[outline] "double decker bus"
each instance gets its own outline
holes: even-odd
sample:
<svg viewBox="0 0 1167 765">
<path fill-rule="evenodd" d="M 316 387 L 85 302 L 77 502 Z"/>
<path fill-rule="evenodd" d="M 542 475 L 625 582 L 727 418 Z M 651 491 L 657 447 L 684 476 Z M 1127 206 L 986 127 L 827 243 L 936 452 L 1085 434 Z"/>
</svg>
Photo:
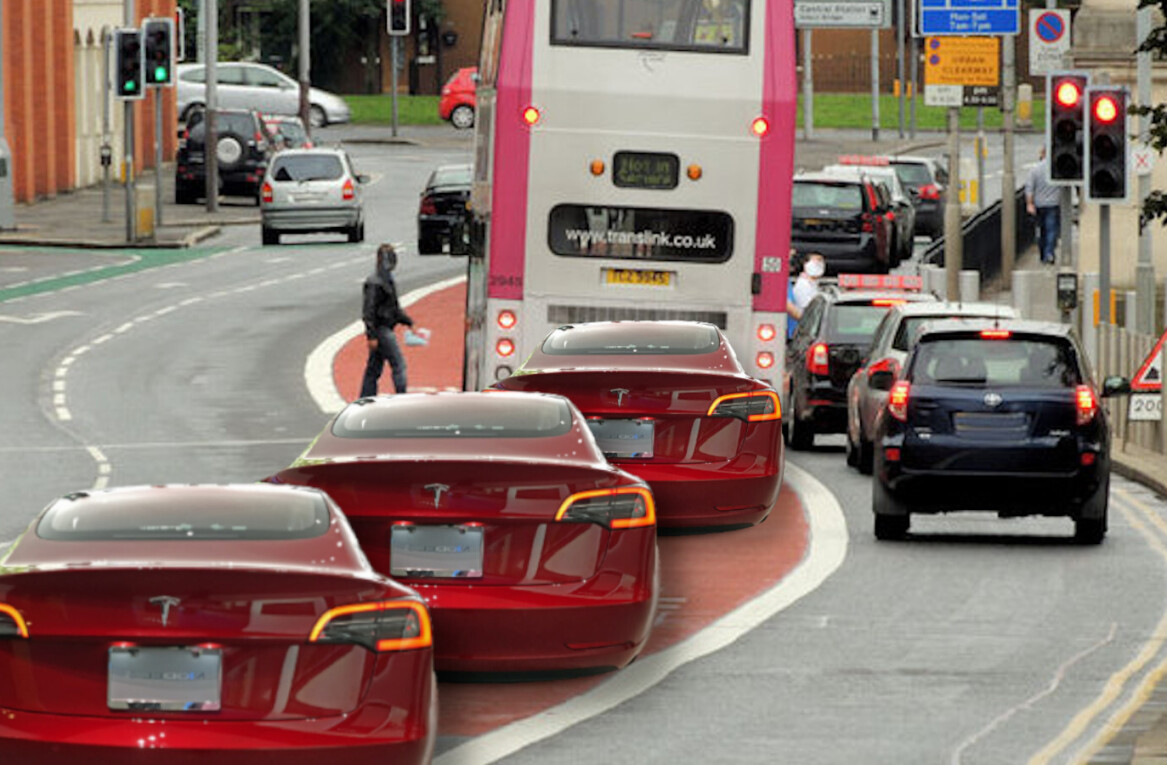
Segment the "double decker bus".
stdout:
<svg viewBox="0 0 1167 765">
<path fill-rule="evenodd" d="M 795 53 L 792 0 L 487 0 L 478 84 L 464 385 L 476 390 L 508 376 L 554 327 L 585 321 L 655 319 L 706 321 L 723 328 L 743 366 L 756 377 L 780 386 L 784 355 L 796 98 Z"/>
</svg>

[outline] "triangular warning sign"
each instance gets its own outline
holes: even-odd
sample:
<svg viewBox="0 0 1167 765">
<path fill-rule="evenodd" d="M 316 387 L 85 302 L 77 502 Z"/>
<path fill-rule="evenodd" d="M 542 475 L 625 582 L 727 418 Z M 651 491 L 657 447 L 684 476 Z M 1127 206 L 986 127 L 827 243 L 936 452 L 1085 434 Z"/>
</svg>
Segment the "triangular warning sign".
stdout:
<svg viewBox="0 0 1167 765">
<path fill-rule="evenodd" d="M 1150 353 L 1139 368 L 1131 382 L 1131 391 L 1148 392 L 1159 392 L 1162 387 L 1161 353 L 1167 336 L 1167 332 L 1163 333 Z"/>
</svg>

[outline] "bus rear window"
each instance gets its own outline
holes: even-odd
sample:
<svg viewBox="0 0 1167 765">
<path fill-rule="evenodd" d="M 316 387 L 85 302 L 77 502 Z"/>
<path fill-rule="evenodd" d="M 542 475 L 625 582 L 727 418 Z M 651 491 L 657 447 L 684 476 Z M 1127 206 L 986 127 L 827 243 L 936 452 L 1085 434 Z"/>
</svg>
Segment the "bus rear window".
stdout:
<svg viewBox="0 0 1167 765">
<path fill-rule="evenodd" d="M 720 349 L 720 335 L 715 327 L 701 323 L 621 322 L 617 323 L 561 327 L 550 334 L 543 344 L 542 351 L 548 355 L 695 355 L 712 353 Z"/>
<path fill-rule="evenodd" d="M 725 262 L 732 255 L 734 229 L 732 217 L 725 212 L 623 207 L 598 207 L 564 204 L 552 208 L 549 218 L 548 240 L 550 249 L 559 256 L 711 263 Z"/>
<path fill-rule="evenodd" d="M 521 397 L 507 396 L 439 396 L 398 400 L 364 400 L 351 404 L 337 417 L 332 426 L 332 434 L 340 438 L 359 439 L 431 438 L 523 438 L 560 436 L 570 432 L 573 417 L 565 399 L 525 394 Z"/>
<path fill-rule="evenodd" d="M 628 48 L 646 48 L 689 51 L 740 53 L 748 53 L 749 0 L 722 0 L 714 3 L 707 0 L 552 0 L 552 45 Z"/>
</svg>

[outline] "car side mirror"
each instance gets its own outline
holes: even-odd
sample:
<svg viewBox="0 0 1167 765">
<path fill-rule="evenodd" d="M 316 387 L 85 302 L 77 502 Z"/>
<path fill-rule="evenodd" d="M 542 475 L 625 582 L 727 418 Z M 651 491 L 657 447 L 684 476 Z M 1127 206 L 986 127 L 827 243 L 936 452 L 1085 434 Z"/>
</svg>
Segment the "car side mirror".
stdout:
<svg viewBox="0 0 1167 765">
<path fill-rule="evenodd" d="M 1126 395 L 1131 393 L 1130 381 L 1124 377 L 1118 376 L 1112 376 L 1106 378 L 1103 383 L 1101 395 L 1104 398 L 1120 395 Z"/>
<path fill-rule="evenodd" d="M 895 378 L 894 374 L 889 370 L 875 370 L 870 374 L 868 383 L 870 388 L 874 390 L 885 391 L 889 391 L 893 385 Z"/>
<path fill-rule="evenodd" d="M 358 173 L 355 177 L 356 181 L 361 184 L 366 184 L 370 182 L 370 176 L 366 174 L 362 173 Z"/>
</svg>

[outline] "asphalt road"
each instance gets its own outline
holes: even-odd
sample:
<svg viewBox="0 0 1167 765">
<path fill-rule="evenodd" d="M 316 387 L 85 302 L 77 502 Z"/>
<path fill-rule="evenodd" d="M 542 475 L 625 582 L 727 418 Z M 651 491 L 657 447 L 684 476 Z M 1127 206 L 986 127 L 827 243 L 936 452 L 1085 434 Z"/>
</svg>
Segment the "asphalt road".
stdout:
<svg viewBox="0 0 1167 765">
<path fill-rule="evenodd" d="M 527 747 L 505 758 L 507 763 L 968 763 L 1067 763 L 1105 737 L 1149 691 L 1149 680 L 1165 666 L 1167 505 L 1138 486 L 1114 480 L 1110 538 L 1097 549 L 1072 545 L 1069 521 L 963 517 L 914 520 L 911 540 L 876 544 L 871 533 L 869 480 L 844 467 L 840 437 L 829 437 L 814 451 L 789 457 L 835 497 L 846 526 L 834 543 L 843 560 L 824 583 L 722 650 L 681 665 L 656 684 L 634 690 L 631 699 Z M 258 226 L 234 228 L 185 261 L 0 304 L 0 433 L 0 540 L 13 539 L 48 500 L 72 490 L 140 483 L 257 481 L 289 463 L 325 423 L 303 386 L 303 361 L 315 344 L 359 316 L 360 282 L 371 266 L 376 241 L 411 241 L 417 194 L 431 166 L 465 158 L 463 148 L 353 146 L 359 168 L 378 177 L 368 191 L 368 244 L 351 246 L 329 237 L 304 237 L 279 247 L 260 247 Z M 0 285 L 80 269 L 135 254 L 26 253 L 0 250 Z M 405 255 L 399 270 L 402 291 L 459 273 L 461 261 Z M 445 762 L 482 763 L 447 741 Z M 729 546 L 732 538 L 711 536 L 708 543 Z M 1106 761 L 1123 762 L 1120 747 Z"/>
</svg>

